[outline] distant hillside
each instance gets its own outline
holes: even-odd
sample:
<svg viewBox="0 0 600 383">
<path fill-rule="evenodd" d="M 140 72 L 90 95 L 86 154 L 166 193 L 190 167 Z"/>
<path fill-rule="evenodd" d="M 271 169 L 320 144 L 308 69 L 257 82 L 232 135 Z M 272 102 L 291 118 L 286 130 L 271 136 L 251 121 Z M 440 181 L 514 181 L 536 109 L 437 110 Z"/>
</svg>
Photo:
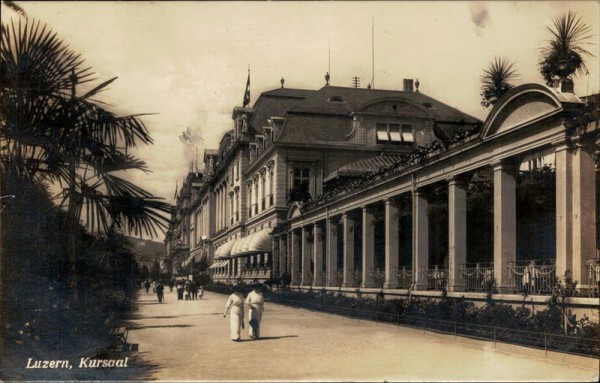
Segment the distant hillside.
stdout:
<svg viewBox="0 0 600 383">
<path fill-rule="evenodd" d="M 164 254 L 166 250 L 165 244 L 163 243 L 149 240 L 145 240 L 137 238 L 132 237 L 128 237 L 133 244 L 131 249 L 133 253 L 137 256 L 144 256 L 150 258 L 154 260 L 158 260 L 160 256 Z"/>
</svg>

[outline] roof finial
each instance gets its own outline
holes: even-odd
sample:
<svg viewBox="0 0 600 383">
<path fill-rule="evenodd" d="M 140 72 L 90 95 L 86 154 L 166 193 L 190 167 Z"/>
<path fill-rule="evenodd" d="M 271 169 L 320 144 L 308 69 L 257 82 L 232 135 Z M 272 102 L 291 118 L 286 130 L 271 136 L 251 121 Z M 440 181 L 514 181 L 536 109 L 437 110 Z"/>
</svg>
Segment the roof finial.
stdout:
<svg viewBox="0 0 600 383">
<path fill-rule="evenodd" d="M 284 88 L 285 79 L 282 77 L 280 81 L 281 85 L 281 88 Z"/>
<path fill-rule="evenodd" d="M 419 92 L 419 87 L 420 83 L 417 77 L 415 84 L 416 90 L 416 92 Z"/>
<path fill-rule="evenodd" d="M 326 82 L 326 86 L 330 85 L 329 84 L 330 78 L 329 72 L 326 72 L 325 78 Z"/>
</svg>

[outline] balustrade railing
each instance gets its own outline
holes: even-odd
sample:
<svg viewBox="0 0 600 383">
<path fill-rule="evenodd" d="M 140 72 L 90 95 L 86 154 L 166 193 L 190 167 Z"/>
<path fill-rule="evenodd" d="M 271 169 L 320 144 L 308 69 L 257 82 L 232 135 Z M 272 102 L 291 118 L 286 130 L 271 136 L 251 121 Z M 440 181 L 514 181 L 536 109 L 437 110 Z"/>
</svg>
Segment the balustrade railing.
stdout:
<svg viewBox="0 0 600 383">
<path fill-rule="evenodd" d="M 314 281 L 314 284 L 317 286 L 323 286 L 325 285 L 326 277 L 326 272 L 324 271 L 319 271 L 317 275 L 318 277 L 318 279 Z"/>
<path fill-rule="evenodd" d="M 373 287 L 378 288 L 383 288 L 383 287 L 385 280 L 385 272 L 378 268 L 376 269 L 370 269 L 369 271 L 369 275 L 373 284 Z"/>
<path fill-rule="evenodd" d="M 586 263 L 588 270 L 588 276 L 589 286 L 588 295 L 591 297 L 598 297 L 600 292 L 600 258 L 591 258 L 587 259 Z"/>
<path fill-rule="evenodd" d="M 313 284 L 314 278 L 313 273 L 311 272 L 307 272 L 306 274 L 305 272 L 304 278 L 302 281 L 302 285 L 308 286 Z"/>
<path fill-rule="evenodd" d="M 408 267 L 402 267 L 394 269 L 394 275 L 398 283 L 398 287 L 402 289 L 409 289 L 413 283 L 413 275 L 412 268 Z"/>
<path fill-rule="evenodd" d="M 424 265 L 421 269 L 422 274 L 427 282 L 427 290 L 435 290 L 437 291 L 445 289 L 448 283 L 448 269 L 437 265 L 426 267 Z"/>
<path fill-rule="evenodd" d="M 359 271 L 355 270 L 350 273 L 350 277 L 351 281 L 353 287 L 360 287 L 362 283 L 362 271 Z"/>
<path fill-rule="evenodd" d="M 508 269 L 509 287 L 512 293 L 522 293 L 539 295 L 540 294 L 550 294 L 552 291 L 556 284 L 556 265 L 537 265 L 535 261 L 531 261 L 526 265 L 518 265 L 514 263 L 508 263 Z"/>
<path fill-rule="evenodd" d="M 465 291 L 482 292 L 491 291 L 494 287 L 495 282 L 494 277 L 494 270 L 493 266 L 482 266 L 478 263 L 473 267 L 468 267 L 465 265 L 459 265 L 460 278 L 464 286 Z"/>
<path fill-rule="evenodd" d="M 333 275 L 333 284 L 338 287 L 341 287 L 343 283 L 343 270 L 336 270 Z"/>
</svg>

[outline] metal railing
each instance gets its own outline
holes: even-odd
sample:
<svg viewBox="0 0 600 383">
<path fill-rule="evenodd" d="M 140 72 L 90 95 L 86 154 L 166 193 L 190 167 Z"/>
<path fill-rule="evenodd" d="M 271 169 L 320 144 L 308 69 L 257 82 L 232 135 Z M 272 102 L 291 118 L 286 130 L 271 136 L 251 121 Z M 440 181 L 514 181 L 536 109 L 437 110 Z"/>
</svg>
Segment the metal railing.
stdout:
<svg viewBox="0 0 600 383">
<path fill-rule="evenodd" d="M 478 262 L 474 267 L 466 267 L 466 265 L 459 265 L 460 279 L 464 287 L 465 291 L 482 292 L 486 292 L 492 290 L 494 286 L 494 270 L 493 266 L 481 267 Z"/>
<path fill-rule="evenodd" d="M 556 265 L 537 265 L 535 261 L 530 261 L 526 266 L 520 266 L 513 263 L 508 263 L 508 269 L 509 287 L 512 293 L 522 293 L 538 295 L 541 294 L 550 294 L 555 286 L 556 284 Z"/>
<path fill-rule="evenodd" d="M 324 271 L 319 271 L 317 275 L 317 279 L 314 281 L 313 282 L 314 285 L 319 286 L 323 286 L 325 285 L 326 277 L 326 272 Z"/>
<path fill-rule="evenodd" d="M 351 282 L 353 287 L 360 287 L 362 283 L 362 271 L 353 270 L 350 274 L 350 276 Z"/>
<path fill-rule="evenodd" d="M 589 283 L 588 296 L 591 297 L 598 297 L 600 290 L 600 258 L 592 258 L 587 259 L 586 263 L 588 270 L 588 279 Z"/>
<path fill-rule="evenodd" d="M 369 272 L 369 276 L 373 285 L 373 287 L 378 288 L 383 288 L 383 287 L 385 280 L 385 272 L 383 271 L 378 268 L 376 269 L 370 269 Z"/>
<path fill-rule="evenodd" d="M 412 268 L 406 267 L 401 267 L 394 270 L 394 275 L 398 283 L 398 287 L 402 289 L 406 289 L 410 288 L 413 283 L 413 273 Z"/>
<path fill-rule="evenodd" d="M 314 280 L 312 272 L 306 272 L 304 276 L 303 275 L 302 285 L 305 286 L 312 286 Z"/>
<path fill-rule="evenodd" d="M 550 333 L 529 331 L 511 328 L 491 326 L 455 321 L 404 315 L 397 312 L 386 312 L 327 304 L 322 297 L 320 303 L 302 300 L 283 298 L 275 295 L 271 295 L 266 299 L 271 302 L 303 308 L 310 310 L 325 312 L 336 315 L 340 315 L 361 320 L 366 320 L 389 323 L 407 327 L 464 337 L 474 339 L 520 345 L 550 351 L 554 351 L 599 358 L 600 352 L 600 344 L 595 337 L 581 337 Z"/>
<path fill-rule="evenodd" d="M 341 287 L 343 283 L 343 270 L 339 270 L 338 268 L 333 274 L 333 280 L 330 284 L 334 285 L 338 287 Z"/>
<path fill-rule="evenodd" d="M 448 283 L 448 269 L 441 266 L 436 265 L 434 266 L 430 266 L 428 267 L 424 266 L 420 269 L 427 283 L 427 289 L 439 291 L 445 289 Z"/>
</svg>

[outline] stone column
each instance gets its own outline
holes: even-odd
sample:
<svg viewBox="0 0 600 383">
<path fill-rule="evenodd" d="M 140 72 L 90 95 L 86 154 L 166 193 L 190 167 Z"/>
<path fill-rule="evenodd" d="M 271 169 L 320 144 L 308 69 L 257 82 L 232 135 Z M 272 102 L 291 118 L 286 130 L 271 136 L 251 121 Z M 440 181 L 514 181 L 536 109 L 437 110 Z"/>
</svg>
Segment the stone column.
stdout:
<svg viewBox="0 0 600 383">
<path fill-rule="evenodd" d="M 398 237 L 399 229 L 399 212 L 398 203 L 392 199 L 386 199 L 385 202 L 385 280 L 384 287 L 388 289 L 397 288 L 398 284 L 394 272 L 398 268 L 399 248 L 399 241 Z"/>
<path fill-rule="evenodd" d="M 272 274 L 273 278 L 277 278 L 280 274 L 280 264 L 279 243 L 279 236 L 273 236 L 272 239 Z"/>
<path fill-rule="evenodd" d="M 428 205 L 428 196 L 423 190 L 417 190 L 413 196 L 413 239 L 414 249 L 412 265 L 414 288 L 418 290 L 423 290 L 427 288 L 427 280 L 420 269 L 428 267 L 429 257 L 429 221 L 427 213 Z"/>
<path fill-rule="evenodd" d="M 516 178 L 517 166 L 511 161 L 503 160 L 492 164 L 494 176 L 493 182 L 494 214 L 494 276 L 499 292 L 507 292 L 509 289 L 509 278 L 508 263 L 514 263 L 516 260 Z"/>
<path fill-rule="evenodd" d="M 337 228 L 338 230 L 337 220 L 333 218 L 328 218 L 326 222 L 327 241 L 326 262 L 326 278 L 327 286 L 337 286 L 336 281 L 337 264 L 338 250 L 338 235 Z"/>
<path fill-rule="evenodd" d="M 344 266 L 343 275 L 343 287 L 353 287 L 352 273 L 354 272 L 354 223 L 351 217 L 345 212 L 342 216 L 344 243 L 343 255 L 344 259 L 343 262 Z"/>
<path fill-rule="evenodd" d="M 302 286 L 307 286 L 312 284 L 309 281 L 309 274 L 311 271 L 310 265 L 311 249 L 312 245 L 309 241 L 309 237 L 311 236 L 312 227 L 308 226 L 302 227 L 302 256 L 301 260 L 302 264 L 302 273 L 301 282 Z"/>
<path fill-rule="evenodd" d="M 371 207 L 366 206 L 362 208 L 362 286 L 367 288 L 375 286 L 374 285 L 373 277 L 371 276 L 371 272 L 374 272 L 374 240 L 375 218 Z"/>
<path fill-rule="evenodd" d="M 298 279 L 298 273 L 300 270 L 300 259 L 301 255 L 300 252 L 301 242 L 302 238 L 296 229 L 292 233 L 292 238 L 290 246 L 291 246 L 291 284 L 294 285 L 298 284 L 299 280 Z"/>
<path fill-rule="evenodd" d="M 324 238 L 322 226 L 317 222 L 315 222 L 313 230 L 313 239 L 314 237 L 313 246 L 314 261 L 313 282 L 313 286 L 323 286 L 324 282 L 322 277 L 323 267 L 323 242 Z"/>
<path fill-rule="evenodd" d="M 587 268 L 587 259 L 596 257 L 596 181 L 594 154 L 595 146 L 593 142 L 577 142 L 574 147 L 572 161 L 572 234 L 573 257 L 572 264 L 572 279 L 579 282 L 578 287 L 587 287 L 590 283 Z"/>
<path fill-rule="evenodd" d="M 567 142 L 563 141 L 555 144 L 556 187 L 555 197 L 556 201 L 556 275 L 562 278 L 567 270 L 572 271 L 573 264 L 572 241 L 572 205 L 574 198 L 572 194 L 573 181 L 572 172 L 573 168 L 572 163 L 572 152 L 570 147 Z"/>
<path fill-rule="evenodd" d="M 280 264 L 279 275 L 278 274 L 277 277 L 281 277 L 285 272 L 289 272 L 289 270 L 287 262 L 287 242 L 284 236 L 282 235 L 278 237 L 279 243 L 279 251 L 280 257 L 279 266 Z"/>
<path fill-rule="evenodd" d="M 468 181 L 462 177 L 454 177 L 448 181 L 448 202 L 449 242 L 448 246 L 449 252 L 449 278 L 448 283 L 449 291 L 464 291 L 465 285 L 460 274 L 460 265 L 466 264 L 467 258 L 467 204 L 466 202 Z"/>
</svg>

